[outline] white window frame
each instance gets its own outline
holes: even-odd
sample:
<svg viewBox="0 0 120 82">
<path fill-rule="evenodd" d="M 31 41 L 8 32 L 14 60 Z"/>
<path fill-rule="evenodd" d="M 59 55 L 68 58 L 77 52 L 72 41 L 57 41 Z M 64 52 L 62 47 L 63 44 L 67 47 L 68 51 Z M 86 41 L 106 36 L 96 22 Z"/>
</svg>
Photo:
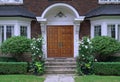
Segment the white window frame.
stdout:
<svg viewBox="0 0 120 82">
<path fill-rule="evenodd" d="M 13 31 L 11 36 L 14 36 L 14 31 L 15 25 L 9 24 L 3 24 L 5 25 L 1 24 L 0 25 L 1 26 L 3 26 L 4 32 L 3 31 L 4 35 L 4 40 L 8 39 L 7 38 L 7 26 L 13 26 Z M 1 44 L 2 42 L 3 41 L 0 42 Z"/>
<path fill-rule="evenodd" d="M 26 35 L 27 38 L 29 34 L 28 30 L 28 26 L 22 25 L 20 27 L 20 36 L 21 34 L 21 27 L 26 27 L 27 28 L 27 32 L 26 30 L 27 33 L 27 37 Z"/>
<path fill-rule="evenodd" d="M 101 4 L 120 4 L 120 0 L 98 0 L 98 3 Z"/>
<path fill-rule="evenodd" d="M 94 25 L 94 38 L 95 36 L 95 27 L 99 27 L 100 26 L 100 30 L 101 28 L 101 25 L 99 25 Z M 102 35 L 97 35 L 100 36 Z M 101 32 L 102 31 L 100 31 L 100 32 Z"/>
<path fill-rule="evenodd" d="M 9 4 L 14 4 L 18 5 L 23 4 L 23 0 L 0 0 L 0 5 L 5 5 L 6 4 L 11 5 Z"/>
</svg>

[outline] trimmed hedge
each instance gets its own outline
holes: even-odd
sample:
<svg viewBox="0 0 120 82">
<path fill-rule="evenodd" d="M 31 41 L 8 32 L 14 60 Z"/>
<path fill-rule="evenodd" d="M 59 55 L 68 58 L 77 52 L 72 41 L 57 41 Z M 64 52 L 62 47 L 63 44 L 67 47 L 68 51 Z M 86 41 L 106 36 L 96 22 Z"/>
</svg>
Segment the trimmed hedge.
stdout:
<svg viewBox="0 0 120 82">
<path fill-rule="evenodd" d="M 94 73 L 98 75 L 120 75 L 120 62 L 96 62 L 93 64 L 94 68 Z"/>
<path fill-rule="evenodd" d="M 120 62 L 120 57 L 110 56 L 107 61 L 112 62 Z"/>
<path fill-rule="evenodd" d="M 27 62 L 0 62 L 0 74 L 23 74 L 27 73 L 27 69 L 28 65 Z"/>
<path fill-rule="evenodd" d="M 14 58 L 10 57 L 0 57 L 0 62 L 15 62 L 18 61 Z"/>
</svg>

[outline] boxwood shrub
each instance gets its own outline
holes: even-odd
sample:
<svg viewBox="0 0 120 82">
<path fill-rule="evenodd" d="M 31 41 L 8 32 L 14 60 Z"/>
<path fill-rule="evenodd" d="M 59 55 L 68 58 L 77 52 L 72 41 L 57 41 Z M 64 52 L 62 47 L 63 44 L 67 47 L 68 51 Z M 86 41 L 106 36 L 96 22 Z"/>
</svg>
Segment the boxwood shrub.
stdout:
<svg viewBox="0 0 120 82">
<path fill-rule="evenodd" d="M 17 60 L 15 58 L 11 57 L 0 57 L 0 62 L 16 62 Z"/>
<path fill-rule="evenodd" d="M 93 64 L 94 68 L 94 73 L 98 75 L 120 75 L 120 62 L 96 62 Z"/>
<path fill-rule="evenodd" d="M 28 66 L 27 62 L 0 62 L 0 74 L 25 74 L 27 72 L 27 68 Z"/>
<path fill-rule="evenodd" d="M 109 57 L 114 54 L 118 52 L 120 52 L 120 42 L 116 40 L 113 38 L 106 36 L 98 36 L 92 39 L 92 44 L 93 46 L 96 59 L 101 62 L 101 61 L 104 62 L 109 58 L 107 57 Z"/>
</svg>

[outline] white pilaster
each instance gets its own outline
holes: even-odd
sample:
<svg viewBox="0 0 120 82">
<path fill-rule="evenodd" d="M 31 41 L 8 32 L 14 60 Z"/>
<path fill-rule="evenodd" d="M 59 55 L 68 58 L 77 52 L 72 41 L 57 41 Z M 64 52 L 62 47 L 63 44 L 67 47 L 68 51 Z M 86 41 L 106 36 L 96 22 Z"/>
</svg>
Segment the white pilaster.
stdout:
<svg viewBox="0 0 120 82">
<path fill-rule="evenodd" d="M 107 25 L 105 21 L 104 23 L 103 21 L 102 26 L 101 33 L 102 31 L 102 36 L 107 36 Z"/>
<path fill-rule="evenodd" d="M 74 22 L 74 57 L 77 57 L 79 53 L 78 50 L 79 52 L 79 46 L 78 41 L 79 43 L 79 38 L 80 26 L 80 22 L 84 20 L 84 16 L 79 17 L 81 18 L 76 18 Z"/>
</svg>

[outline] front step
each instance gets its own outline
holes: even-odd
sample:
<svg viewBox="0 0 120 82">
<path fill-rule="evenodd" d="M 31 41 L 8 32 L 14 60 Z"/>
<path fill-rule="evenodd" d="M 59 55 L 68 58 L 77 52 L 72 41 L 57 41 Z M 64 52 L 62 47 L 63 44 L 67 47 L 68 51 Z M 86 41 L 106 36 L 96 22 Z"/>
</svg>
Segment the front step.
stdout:
<svg viewBox="0 0 120 82">
<path fill-rule="evenodd" d="M 75 73 L 76 65 L 76 60 L 73 58 L 48 58 L 47 60 L 46 58 L 45 65 L 45 69 L 46 67 L 45 72 L 48 74 L 74 74 Z"/>
</svg>

